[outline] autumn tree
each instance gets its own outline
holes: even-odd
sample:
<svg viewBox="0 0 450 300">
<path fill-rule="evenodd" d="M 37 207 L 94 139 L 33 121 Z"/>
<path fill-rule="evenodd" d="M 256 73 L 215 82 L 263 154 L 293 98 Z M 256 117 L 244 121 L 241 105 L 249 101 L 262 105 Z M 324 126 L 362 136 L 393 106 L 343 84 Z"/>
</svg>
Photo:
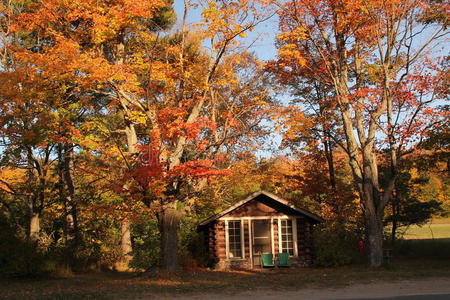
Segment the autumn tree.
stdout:
<svg viewBox="0 0 450 300">
<path fill-rule="evenodd" d="M 448 15 L 433 1 L 395 1 L 292 1 L 285 3 L 278 3 L 281 33 L 278 37 L 279 49 L 278 64 L 282 70 L 280 74 L 292 72 L 310 79 L 317 85 L 331 87 L 331 95 L 324 95 L 323 101 L 328 101 L 339 114 L 338 125 L 344 139 L 332 138 L 348 155 L 354 183 L 358 190 L 364 214 L 369 265 L 376 267 L 382 264 L 383 215 L 385 207 L 393 195 L 399 160 L 405 152 L 410 151 L 414 141 L 422 135 L 429 124 L 435 121 L 436 114 L 431 104 L 440 94 L 436 92 L 440 75 L 433 71 L 435 60 L 428 56 L 430 51 L 446 33 Z M 379 163 L 381 155 L 389 166 L 389 179 L 381 183 L 379 176 Z M 318 74 L 305 73 L 304 69 L 314 70 L 317 65 L 322 71 Z"/>
<path fill-rule="evenodd" d="M 22 170 L 26 173 L 22 176 L 23 182 L 22 188 L 14 193 L 18 198 L 23 199 L 24 205 L 29 211 L 29 239 L 37 242 L 40 230 L 40 216 L 48 201 L 48 197 L 55 184 L 55 180 L 52 176 L 52 169 L 55 161 L 51 158 L 55 144 L 55 129 L 52 123 L 54 119 L 50 107 L 43 103 L 42 99 L 49 95 L 41 91 L 42 86 L 36 86 L 26 75 L 27 70 L 21 68 L 16 65 L 9 64 L 0 74 L 3 83 L 0 89 L 2 107 L 1 112 L 2 161 L 2 167 L 9 168 L 17 171 Z M 11 192 L 15 189 L 11 186 L 7 189 Z M 3 183 L 8 186 L 8 180 Z M 25 182 L 30 183 L 25 186 Z"/>
<path fill-rule="evenodd" d="M 39 43 L 34 47 L 21 47 L 15 51 L 15 56 L 26 69 L 36 87 L 51 94 L 58 102 L 47 111 L 54 112 L 65 107 L 86 108 L 89 112 L 103 104 L 102 112 L 119 115 L 122 121 L 101 127 L 111 132 L 109 139 L 117 142 L 101 144 L 81 130 L 83 124 L 77 124 L 78 120 L 70 117 L 72 112 L 56 115 L 68 129 L 58 133 L 59 142 L 60 178 L 65 180 L 65 198 L 73 194 L 70 172 L 74 145 L 82 149 L 95 150 L 123 160 L 123 180 L 120 192 L 123 198 L 137 197 L 155 211 L 161 226 L 162 239 L 163 267 L 169 269 L 177 268 L 177 233 L 182 212 L 193 194 L 197 193 L 207 183 L 205 179 L 220 172 L 215 164 L 230 144 L 242 141 L 241 137 L 257 128 L 264 116 L 265 106 L 270 100 L 261 81 L 258 62 L 247 54 L 237 54 L 239 43 L 247 31 L 251 30 L 265 18 L 258 13 L 258 5 L 245 1 L 199 3 L 204 7 L 202 24 L 188 30 L 184 17 L 179 33 L 170 34 L 161 32 L 171 24 L 171 2 L 157 1 L 99 1 L 82 0 L 69 3 L 65 1 L 40 1 L 27 3 L 26 11 L 17 17 L 14 28 L 15 32 L 34 38 Z M 123 217 L 122 242 L 125 257 L 130 253 L 131 245 L 128 220 Z M 114 140 L 120 132 L 125 132 L 125 139 Z M 195 4 L 186 1 L 186 12 Z M 54 105 L 44 98 L 43 103 Z M 120 126 L 111 129 L 112 124 Z"/>
<path fill-rule="evenodd" d="M 181 218 L 196 194 L 205 186 L 208 178 L 222 173 L 215 165 L 226 147 L 252 131 L 263 118 L 264 104 L 269 103 L 265 87 L 258 83 L 256 76 L 248 76 L 245 72 L 253 71 L 258 73 L 258 66 L 249 55 L 235 53 L 239 37 L 262 21 L 262 17 L 252 13 L 253 5 L 247 2 L 237 2 L 221 3 L 210 2 L 206 4 L 203 13 L 203 23 L 194 34 L 182 31 L 178 36 L 161 40 L 168 45 L 161 50 L 161 44 L 153 46 L 144 56 L 145 65 L 138 70 L 142 74 L 138 78 L 142 96 L 138 98 L 136 92 L 131 92 L 119 82 L 113 86 L 120 97 L 123 109 L 130 116 L 141 116 L 138 127 L 145 128 L 148 140 L 144 152 L 148 158 L 143 164 L 132 172 L 132 177 L 136 179 L 140 172 L 153 168 L 142 187 L 145 201 L 156 209 L 161 231 L 162 268 L 173 269 L 178 267 L 177 236 Z M 200 45 L 206 42 L 210 45 L 209 51 L 204 51 Z M 147 186 L 159 182 L 159 187 Z M 155 53 L 164 53 L 163 57 Z M 165 70 L 158 74 L 156 70 Z"/>
<path fill-rule="evenodd" d="M 79 116 L 74 110 L 92 111 L 93 105 L 97 107 L 105 104 L 104 95 L 109 89 L 109 82 L 114 79 L 113 73 L 121 79 L 126 74 L 116 62 L 117 53 L 115 48 L 124 38 L 124 34 L 137 29 L 151 32 L 155 28 L 169 22 L 171 9 L 168 3 L 147 1 L 140 4 L 134 4 L 127 1 L 117 1 L 113 3 L 98 3 L 90 1 L 81 1 L 69 4 L 63 1 L 40 1 L 27 3 L 26 10 L 16 18 L 15 31 L 24 36 L 33 38 L 39 42 L 35 47 L 18 49 L 15 54 L 21 62 L 29 64 L 30 70 L 41 73 L 43 78 L 35 78 L 35 82 L 51 82 L 58 90 L 61 99 L 59 108 L 65 105 L 69 110 L 58 112 L 63 114 L 60 123 L 65 132 L 60 132 L 62 140 L 58 147 L 61 195 L 67 199 L 67 214 L 68 232 L 76 231 L 76 204 L 73 200 L 74 190 L 72 175 L 74 147 L 81 145 L 80 141 L 85 137 L 87 142 L 92 142 L 91 137 L 81 135 L 80 130 L 72 130 Z M 128 232 L 125 228 L 124 234 L 125 238 L 123 244 L 131 245 Z M 44 86 L 43 90 L 56 94 L 56 90 Z M 138 140 L 133 140 L 128 148 L 133 148 Z M 49 111 L 57 109 L 54 105 Z M 126 252 L 131 251 L 128 246 Z"/>
</svg>

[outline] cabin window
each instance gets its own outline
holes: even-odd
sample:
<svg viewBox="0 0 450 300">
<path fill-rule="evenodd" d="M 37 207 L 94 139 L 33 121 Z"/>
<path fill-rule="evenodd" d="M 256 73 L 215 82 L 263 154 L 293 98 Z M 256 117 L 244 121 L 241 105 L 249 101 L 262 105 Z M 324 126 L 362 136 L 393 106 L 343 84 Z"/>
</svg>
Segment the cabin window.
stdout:
<svg viewBox="0 0 450 300">
<path fill-rule="evenodd" d="M 242 248 L 241 237 L 242 233 L 241 230 L 241 221 L 228 221 L 228 231 L 229 253 L 229 258 L 242 258 Z"/>
<path fill-rule="evenodd" d="M 284 253 L 289 253 L 292 257 L 294 254 L 294 242 L 293 231 L 292 220 L 281 220 L 281 252 Z"/>
</svg>

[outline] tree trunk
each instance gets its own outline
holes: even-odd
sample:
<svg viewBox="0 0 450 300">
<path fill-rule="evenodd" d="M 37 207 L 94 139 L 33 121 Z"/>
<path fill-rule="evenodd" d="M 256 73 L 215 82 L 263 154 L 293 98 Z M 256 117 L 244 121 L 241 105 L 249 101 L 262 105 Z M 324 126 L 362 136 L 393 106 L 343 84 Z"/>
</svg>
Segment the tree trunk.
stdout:
<svg viewBox="0 0 450 300">
<path fill-rule="evenodd" d="M 29 240 L 32 242 L 37 242 L 39 238 L 40 228 L 40 216 L 39 212 L 32 211 L 30 217 L 29 237 Z"/>
<path fill-rule="evenodd" d="M 330 185 L 333 191 L 336 192 L 336 181 L 334 164 L 333 153 L 332 145 L 331 145 L 330 141 L 326 140 L 323 144 L 324 144 L 325 153 L 328 165 L 328 169 L 330 178 Z M 330 135 L 326 134 L 327 138 Z"/>
<path fill-rule="evenodd" d="M 397 224 L 397 220 L 394 218 L 392 222 L 391 237 L 391 243 L 394 244 L 395 244 L 396 238 L 396 234 L 398 226 Z"/>
<path fill-rule="evenodd" d="M 399 210 L 399 202 L 398 198 L 394 197 L 391 202 L 392 204 L 392 223 L 391 236 L 391 240 L 392 244 L 394 244 L 396 240 L 396 234 L 398 226 Z"/>
<path fill-rule="evenodd" d="M 366 249 L 368 249 L 368 260 L 369 266 L 374 267 L 380 267 L 383 262 L 383 228 L 382 221 L 375 215 L 365 215 L 366 219 Z"/>
<path fill-rule="evenodd" d="M 128 268 L 129 264 L 132 259 L 132 255 L 131 254 L 132 250 L 131 237 L 131 226 L 128 220 L 124 219 L 121 224 L 121 249 L 123 257 L 122 263 L 123 267 Z"/>
<path fill-rule="evenodd" d="M 376 187 L 377 181 L 376 172 L 370 169 L 371 160 L 366 158 L 365 163 L 366 167 L 364 171 L 365 179 L 364 177 L 363 190 L 359 192 L 363 204 L 364 212 L 365 228 L 366 244 L 368 263 L 370 267 L 380 267 L 383 263 L 383 215 L 384 207 L 381 203 L 382 201 L 381 196 Z"/>
<path fill-rule="evenodd" d="M 181 217 L 181 213 L 174 207 L 168 207 L 161 211 L 159 215 L 159 219 L 161 236 L 161 255 L 162 257 L 161 266 L 162 270 L 173 271 L 180 267 L 179 261 L 178 248 L 178 232 L 180 225 Z"/>
<path fill-rule="evenodd" d="M 132 253 L 131 226 L 129 220 L 125 218 L 125 219 L 121 221 L 121 237 L 120 244 L 122 255 L 122 260 L 116 266 L 121 269 L 129 269 L 129 264 L 133 258 Z M 138 152 L 136 146 L 138 142 L 135 128 L 131 121 L 128 118 L 126 114 L 123 115 L 126 125 L 125 130 L 127 141 L 128 152 L 130 159 Z M 124 184 L 124 190 L 128 190 L 129 182 Z M 124 200 L 129 195 L 124 195 Z M 126 202 L 124 206 L 127 206 Z"/>
<path fill-rule="evenodd" d="M 77 206 L 76 202 L 74 198 L 75 190 L 73 179 L 73 145 L 65 144 L 64 146 L 63 169 L 64 195 L 65 195 L 64 199 L 66 215 L 66 234 L 69 251 L 71 255 L 71 262 L 73 262 L 74 256 L 76 249 L 78 245 L 78 233 L 77 210 Z"/>
</svg>

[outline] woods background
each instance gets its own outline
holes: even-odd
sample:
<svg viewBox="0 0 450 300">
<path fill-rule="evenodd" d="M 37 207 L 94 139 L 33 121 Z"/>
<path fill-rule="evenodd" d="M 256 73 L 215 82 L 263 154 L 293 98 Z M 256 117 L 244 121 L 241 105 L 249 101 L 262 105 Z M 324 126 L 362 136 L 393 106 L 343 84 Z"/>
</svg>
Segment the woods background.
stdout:
<svg viewBox="0 0 450 300">
<path fill-rule="evenodd" d="M 149 269 L 156 266 L 172 271 L 182 266 L 207 266 L 202 239 L 194 230 L 199 221 L 259 189 L 268 190 L 314 212 L 328 221 L 317 232 L 317 265 L 338 265 L 361 261 L 366 254 L 370 266 L 381 266 L 383 241 L 394 243 L 401 227 L 424 223 L 433 216 L 444 215 L 449 211 L 448 36 L 448 5 L 443 1 L 356 0 L 296 1 L 184 1 L 184 13 L 176 16 L 172 1 L 3 0 L 0 5 L 0 152 L 0 272 L 7 274 L 38 274 L 93 269 Z M 262 62 L 253 51 L 255 29 L 275 17 L 279 22 L 275 57 Z M 356 245 L 364 237 L 367 253 L 361 255 Z M 190 22 L 190 12 L 202 12 L 197 23 Z M 283 140 L 279 147 L 270 142 L 275 134 Z"/>
</svg>

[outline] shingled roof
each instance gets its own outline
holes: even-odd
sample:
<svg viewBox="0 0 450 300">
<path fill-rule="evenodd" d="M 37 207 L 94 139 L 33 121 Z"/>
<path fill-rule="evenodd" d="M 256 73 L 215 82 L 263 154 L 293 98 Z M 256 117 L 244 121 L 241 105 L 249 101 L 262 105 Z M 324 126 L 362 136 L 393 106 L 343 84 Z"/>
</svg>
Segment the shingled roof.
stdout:
<svg viewBox="0 0 450 300">
<path fill-rule="evenodd" d="M 320 223 L 324 221 L 322 218 L 304 209 L 295 206 L 288 201 L 269 192 L 261 190 L 250 195 L 246 198 L 225 210 L 203 221 L 199 225 L 199 227 L 203 227 L 236 209 L 241 206 L 256 198 L 260 198 L 262 197 L 270 199 L 272 202 L 280 204 L 285 207 L 284 211 L 285 210 L 292 212 L 292 214 L 301 215 L 311 219 L 316 222 Z"/>
</svg>

